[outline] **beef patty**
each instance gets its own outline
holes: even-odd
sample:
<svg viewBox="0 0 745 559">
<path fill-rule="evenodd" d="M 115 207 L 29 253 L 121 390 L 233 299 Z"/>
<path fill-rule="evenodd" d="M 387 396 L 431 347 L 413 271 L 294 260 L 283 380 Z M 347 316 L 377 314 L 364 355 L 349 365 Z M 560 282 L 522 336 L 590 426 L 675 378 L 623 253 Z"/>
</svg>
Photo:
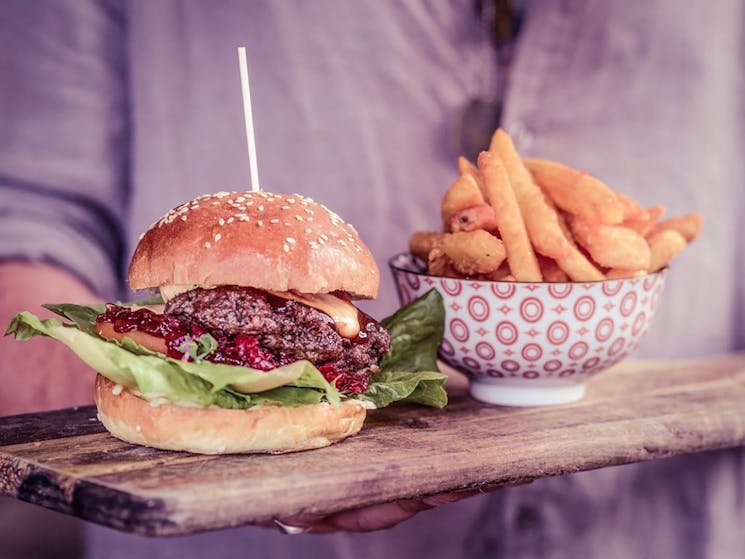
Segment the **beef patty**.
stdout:
<svg viewBox="0 0 745 559">
<path fill-rule="evenodd" d="M 299 302 L 278 297 L 254 288 L 233 286 L 221 286 L 211 289 L 196 288 L 176 296 L 166 304 L 165 313 L 193 321 L 209 330 L 221 330 L 230 334 L 245 334 L 255 337 L 263 347 L 268 349 L 285 363 L 306 359 L 315 364 L 329 378 L 344 373 L 352 374 L 367 385 L 367 377 L 378 370 L 377 364 L 381 356 L 387 352 L 390 346 L 390 337 L 387 331 L 369 316 L 358 310 L 361 330 L 355 338 L 345 338 L 338 333 L 331 318 L 324 313 Z"/>
</svg>

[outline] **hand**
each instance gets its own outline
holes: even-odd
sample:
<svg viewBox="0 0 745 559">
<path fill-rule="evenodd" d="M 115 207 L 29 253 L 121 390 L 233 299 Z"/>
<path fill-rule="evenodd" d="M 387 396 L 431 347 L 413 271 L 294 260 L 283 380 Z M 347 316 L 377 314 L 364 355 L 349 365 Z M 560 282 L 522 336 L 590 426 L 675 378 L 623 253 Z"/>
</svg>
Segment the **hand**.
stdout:
<svg viewBox="0 0 745 559">
<path fill-rule="evenodd" d="M 324 534 L 337 531 L 360 532 L 367 532 L 390 528 L 412 517 L 418 513 L 440 505 L 452 503 L 472 496 L 496 490 L 498 486 L 446 493 L 420 498 L 402 500 L 343 511 L 325 516 L 307 516 L 279 519 L 273 522 L 263 524 L 262 526 L 277 528 L 283 533 L 292 535 L 305 533 Z"/>
<path fill-rule="evenodd" d="M 0 416 L 93 403 L 94 373 L 61 344 L 51 339 L 37 338 L 22 342 L 17 341 L 11 336 L 2 336 L 14 314 L 25 309 L 45 317 L 52 314 L 38 306 L 43 303 L 64 302 L 89 303 L 97 298 L 77 277 L 55 266 L 22 262 L 9 261 L 0 263 L 0 384 L 3 388 L 0 392 Z"/>
</svg>

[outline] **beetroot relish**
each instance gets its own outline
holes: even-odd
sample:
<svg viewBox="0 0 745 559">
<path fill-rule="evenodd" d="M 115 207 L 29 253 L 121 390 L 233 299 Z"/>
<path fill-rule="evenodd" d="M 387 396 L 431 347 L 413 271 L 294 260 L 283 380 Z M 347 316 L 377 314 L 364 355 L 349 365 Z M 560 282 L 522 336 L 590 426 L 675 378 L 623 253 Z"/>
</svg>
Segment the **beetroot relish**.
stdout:
<svg viewBox="0 0 745 559">
<path fill-rule="evenodd" d="M 192 361 L 191 355 L 178 350 L 186 342 L 196 340 L 202 335 L 208 333 L 214 337 L 217 342 L 217 349 L 203 358 L 208 361 L 249 367 L 265 371 L 290 363 L 279 358 L 269 350 L 261 346 L 257 338 L 246 334 L 230 334 L 217 330 L 208 330 L 193 321 L 181 319 L 171 315 L 157 313 L 145 308 L 135 310 L 108 303 L 105 312 L 96 317 L 99 322 L 111 323 L 115 331 L 120 333 L 138 331 L 166 340 L 167 356 L 177 359 Z M 345 393 L 361 394 L 365 392 L 369 383 L 368 375 L 346 373 L 339 369 L 335 362 L 315 364 L 327 380 L 336 383 L 336 388 Z M 359 337 L 364 339 L 365 333 Z"/>
<path fill-rule="evenodd" d="M 363 394 L 367 389 L 369 381 L 368 375 L 347 373 L 339 370 L 336 363 L 332 362 L 328 362 L 316 366 L 328 382 L 334 382 L 337 389 L 344 393 Z"/>
</svg>

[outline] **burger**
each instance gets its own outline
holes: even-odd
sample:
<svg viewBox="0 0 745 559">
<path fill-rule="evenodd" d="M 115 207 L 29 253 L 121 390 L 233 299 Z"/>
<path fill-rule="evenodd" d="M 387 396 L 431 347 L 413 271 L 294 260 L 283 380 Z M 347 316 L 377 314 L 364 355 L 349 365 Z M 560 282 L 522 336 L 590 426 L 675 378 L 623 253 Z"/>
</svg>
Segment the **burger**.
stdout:
<svg viewBox="0 0 745 559">
<path fill-rule="evenodd" d="M 354 306 L 353 301 L 377 296 L 380 274 L 373 257 L 354 228 L 324 206 L 303 196 L 254 192 L 223 192 L 196 198 L 169 211 L 141 236 L 129 267 L 129 288 L 158 293 L 157 299 L 138 303 L 109 303 L 104 306 L 44 305 L 72 323 L 40 319 L 28 312 L 18 313 L 7 331 L 20 339 L 45 334 L 65 343 L 98 372 L 95 383 L 95 400 L 100 421 L 116 438 L 157 448 L 210 454 L 263 452 L 278 453 L 322 447 L 358 433 L 368 410 L 400 399 L 437 406 L 445 405 L 444 378 L 436 369 L 435 356 L 442 333 L 442 303 L 435 291 L 380 323 Z"/>
</svg>

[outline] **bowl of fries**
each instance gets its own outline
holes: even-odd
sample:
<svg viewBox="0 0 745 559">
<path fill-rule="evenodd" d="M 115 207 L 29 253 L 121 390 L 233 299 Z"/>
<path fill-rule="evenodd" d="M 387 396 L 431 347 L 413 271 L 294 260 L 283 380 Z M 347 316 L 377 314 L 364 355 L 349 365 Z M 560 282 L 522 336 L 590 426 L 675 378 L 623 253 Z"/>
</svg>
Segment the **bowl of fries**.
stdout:
<svg viewBox="0 0 745 559">
<path fill-rule="evenodd" d="M 628 356 L 638 345 L 647 330 L 660 298 L 668 269 L 637 278 L 578 283 L 491 281 L 430 275 L 422 262 L 410 253 L 403 253 L 390 260 L 401 302 L 407 303 L 434 287 L 443 295 L 446 312 L 445 331 L 439 354 L 441 359 L 469 377 L 471 395 L 479 400 L 500 405 L 526 406 L 559 404 L 578 400 L 584 395 L 586 382 L 592 375 L 608 368 Z"/>
<path fill-rule="evenodd" d="M 653 317 L 669 271 L 668 263 L 699 235 L 702 217 L 695 213 L 662 221 L 663 206 L 645 207 L 591 175 L 554 161 L 521 158 L 509 136 L 501 129 L 495 133 L 488 151 L 481 152 L 476 165 L 460 157 L 460 175 L 444 195 L 441 206 L 442 232 L 415 232 L 410 241 L 410 252 L 394 256 L 389 262 L 402 303 L 407 303 L 433 287 L 443 295 L 446 311 L 445 335 L 439 352 L 442 360 L 469 376 L 471 396 L 490 403 L 523 406 L 560 404 L 582 399 L 588 378 L 625 358 L 638 346 Z"/>
</svg>

